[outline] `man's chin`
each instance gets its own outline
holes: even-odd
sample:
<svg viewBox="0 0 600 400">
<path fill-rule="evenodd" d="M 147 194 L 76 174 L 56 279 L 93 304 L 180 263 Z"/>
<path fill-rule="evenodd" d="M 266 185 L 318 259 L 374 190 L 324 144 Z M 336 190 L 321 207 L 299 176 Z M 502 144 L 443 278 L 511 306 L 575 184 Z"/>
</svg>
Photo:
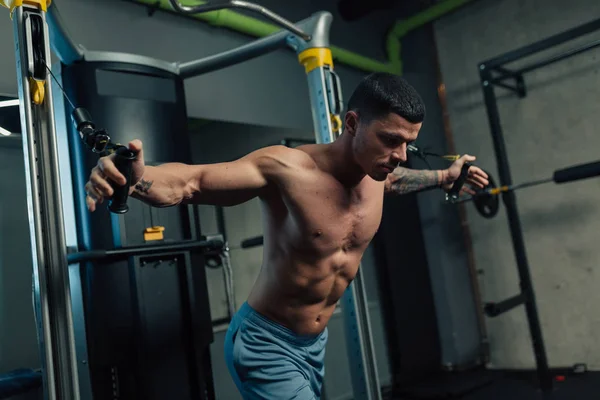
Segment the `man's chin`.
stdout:
<svg viewBox="0 0 600 400">
<path fill-rule="evenodd" d="M 370 174 L 369 175 L 373 180 L 378 181 L 385 181 L 387 178 L 389 174 L 389 173 L 386 172 L 376 171 L 377 172 L 373 172 Z"/>
</svg>

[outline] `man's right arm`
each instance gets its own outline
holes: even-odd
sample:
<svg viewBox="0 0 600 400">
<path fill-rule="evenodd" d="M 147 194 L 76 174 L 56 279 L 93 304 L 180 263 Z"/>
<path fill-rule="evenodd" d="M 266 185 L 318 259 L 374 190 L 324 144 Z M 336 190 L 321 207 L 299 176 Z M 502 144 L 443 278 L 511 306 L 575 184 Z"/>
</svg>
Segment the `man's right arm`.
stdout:
<svg viewBox="0 0 600 400">
<path fill-rule="evenodd" d="M 132 187 L 131 196 L 155 207 L 170 207 L 181 203 L 186 204 L 204 204 L 224 206 L 231 206 L 243 203 L 253 198 L 261 195 L 269 183 L 286 166 L 283 155 L 287 148 L 281 149 L 278 145 L 258 150 L 232 162 L 198 165 L 190 165 L 178 163 L 168 163 L 157 166 L 147 166 L 141 180 Z"/>
<path fill-rule="evenodd" d="M 208 204 L 226 206 L 239 204 L 259 195 L 261 189 L 267 186 L 267 181 L 258 166 L 251 162 L 238 162 L 201 165 L 190 165 L 178 163 L 168 163 L 157 166 L 147 166 L 142 178 L 131 190 L 131 196 L 155 207 L 169 207 L 183 203 Z"/>
</svg>

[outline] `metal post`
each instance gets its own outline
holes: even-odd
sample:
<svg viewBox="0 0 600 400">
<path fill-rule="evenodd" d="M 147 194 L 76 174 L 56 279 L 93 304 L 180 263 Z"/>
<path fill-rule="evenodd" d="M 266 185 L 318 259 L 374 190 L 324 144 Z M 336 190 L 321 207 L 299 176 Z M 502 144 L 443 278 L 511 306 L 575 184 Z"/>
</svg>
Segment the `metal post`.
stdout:
<svg viewBox="0 0 600 400">
<path fill-rule="evenodd" d="M 342 133 L 342 126 L 340 115 L 342 107 L 341 90 L 337 76 L 334 71 L 328 40 L 328 31 L 331 20 L 331 15 L 324 15 L 325 20 L 321 20 L 316 29 L 309 31 L 317 43 L 303 43 L 297 38 L 290 43 L 298 52 L 300 63 L 304 65 L 307 74 L 314 129 L 317 143 L 331 143 Z M 357 274 L 354 280 L 344 293 L 342 300 L 342 310 L 346 335 L 347 346 L 354 398 L 364 400 L 378 400 L 382 399 L 376 363 L 375 353 L 368 309 L 362 266 L 359 266 Z"/>
<path fill-rule="evenodd" d="M 550 374 L 536 303 L 527 257 L 523 235 L 514 192 L 510 191 L 503 194 L 503 199 L 507 211 L 513 246 L 516 258 L 522 294 L 525 298 L 525 305 L 536 362 L 539 384 L 543 391 L 550 391 L 553 385 L 552 378 Z M 492 74 L 485 64 L 480 64 L 480 75 L 493 142 L 501 185 L 512 185 L 512 180 L 508 162 L 508 156 L 506 151 L 494 89 L 491 82 Z"/>
<path fill-rule="evenodd" d="M 348 352 L 354 395 L 356 399 L 372 400 L 381 399 L 381 393 L 378 373 L 376 368 L 375 353 L 363 275 L 363 270 L 361 265 L 354 280 L 344 293 L 342 300 L 342 307 Z M 317 143 L 331 143 L 336 139 L 341 129 L 341 124 L 332 127 L 332 121 L 336 120 L 335 115 L 331 114 L 329 106 L 326 71 L 325 66 L 315 69 L 308 74 L 309 90 L 312 107 L 313 118 Z"/>
<path fill-rule="evenodd" d="M 67 153 L 69 148 L 68 133 L 71 120 L 67 117 L 70 113 L 66 112 L 65 99 L 60 87 L 63 85 L 62 78 L 62 65 L 59 61 L 53 65 L 53 72 L 56 78 L 53 82 L 53 94 L 55 114 L 55 126 L 57 134 L 57 144 L 59 149 L 65 149 L 59 161 L 59 167 L 63 200 L 63 208 L 64 226 L 66 237 L 67 252 L 71 249 L 79 249 L 73 190 L 73 177 L 70 159 Z M 75 346 L 77 354 L 78 366 L 79 395 L 82 400 L 93 400 L 88 353 L 83 284 L 81 272 L 82 264 L 69 265 L 69 277 Z M 48 23 L 50 32 L 53 24 Z"/>
<path fill-rule="evenodd" d="M 45 18 L 46 1 L 28 2 L 35 5 L 18 6 L 12 10 L 19 96 L 21 108 L 21 121 L 27 185 L 27 197 L 33 257 L 34 297 L 43 372 L 45 397 L 51 400 L 79 400 L 78 376 L 73 327 L 67 258 L 67 251 L 63 221 L 63 212 L 58 157 L 58 149 L 55 131 L 52 86 L 46 78 L 46 65 L 50 60 L 49 36 Z"/>
</svg>

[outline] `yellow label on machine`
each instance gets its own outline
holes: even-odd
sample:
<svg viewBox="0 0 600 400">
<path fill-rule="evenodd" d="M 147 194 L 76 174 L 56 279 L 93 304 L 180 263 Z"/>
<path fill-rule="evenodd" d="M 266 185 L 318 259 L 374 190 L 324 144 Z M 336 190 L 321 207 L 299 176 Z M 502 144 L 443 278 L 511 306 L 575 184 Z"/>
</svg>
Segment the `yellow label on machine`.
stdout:
<svg viewBox="0 0 600 400">
<path fill-rule="evenodd" d="M 155 227 L 150 227 L 145 229 L 144 233 L 144 237 L 145 241 L 148 241 L 163 240 L 164 237 L 163 232 L 165 228 L 161 226 L 153 226 Z"/>
<path fill-rule="evenodd" d="M 0 0 L 0 5 L 10 9 L 11 13 L 16 7 L 20 7 L 24 4 L 35 6 L 38 6 L 42 11 L 46 12 L 48 7 L 51 3 L 52 0 Z"/>
<path fill-rule="evenodd" d="M 331 50 L 328 48 L 311 48 L 301 52 L 298 56 L 299 62 L 305 66 L 306 74 L 317 68 L 322 67 L 326 65 L 333 66 L 333 62 Z"/>
</svg>

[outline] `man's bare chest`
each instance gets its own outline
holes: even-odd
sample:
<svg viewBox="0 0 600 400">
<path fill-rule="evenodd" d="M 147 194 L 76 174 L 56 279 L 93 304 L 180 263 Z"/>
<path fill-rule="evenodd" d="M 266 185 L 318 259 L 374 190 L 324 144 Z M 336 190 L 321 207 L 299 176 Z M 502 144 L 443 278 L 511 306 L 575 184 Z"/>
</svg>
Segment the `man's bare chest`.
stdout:
<svg viewBox="0 0 600 400">
<path fill-rule="evenodd" d="M 315 245 L 336 248 L 346 251 L 366 247 L 377 231 L 381 222 L 383 199 L 383 186 L 373 182 L 357 188 L 347 189 L 336 183 L 325 180 L 303 185 L 294 185 L 288 188 L 282 197 L 286 208 L 291 229 L 296 231 L 299 239 L 307 240 Z"/>
</svg>

